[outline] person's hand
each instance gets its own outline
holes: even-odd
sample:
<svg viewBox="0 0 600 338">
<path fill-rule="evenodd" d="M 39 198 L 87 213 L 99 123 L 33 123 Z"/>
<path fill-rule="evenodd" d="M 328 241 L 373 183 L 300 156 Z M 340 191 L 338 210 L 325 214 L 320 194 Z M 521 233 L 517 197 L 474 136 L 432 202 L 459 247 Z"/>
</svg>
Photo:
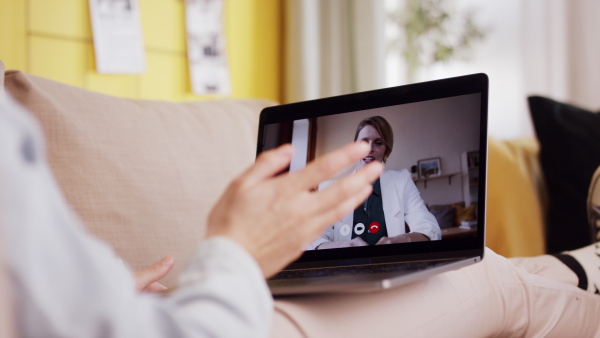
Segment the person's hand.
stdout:
<svg viewBox="0 0 600 338">
<path fill-rule="evenodd" d="M 370 148 L 363 141 L 345 146 L 338 150 L 320 157 L 297 172 L 276 176 L 289 165 L 293 152 L 291 145 L 285 145 L 261 154 L 254 165 L 233 181 L 210 213 L 208 220 L 207 236 L 226 236 L 234 240 L 247 250 L 256 260 L 267 278 L 273 275 L 302 254 L 303 249 L 330 225 L 351 211 L 370 195 L 372 188 L 371 183 L 383 172 L 381 163 L 366 166 L 355 174 L 347 176 L 336 184 L 321 191 L 311 191 L 311 189 L 367 154 Z"/>
<path fill-rule="evenodd" d="M 401 243 L 415 242 L 426 241 L 431 240 L 426 236 L 420 233 L 414 233 L 410 233 L 402 234 L 392 237 L 383 237 L 375 244 L 378 245 L 392 244 Z"/>
<path fill-rule="evenodd" d="M 325 249 L 342 248 L 353 247 L 368 246 L 368 244 L 360 237 L 355 237 L 354 239 L 350 240 L 341 241 L 329 242 L 325 242 L 321 244 L 318 246 L 318 250 Z"/>
<path fill-rule="evenodd" d="M 154 263 L 150 266 L 134 273 L 134 278 L 136 290 L 143 292 L 158 292 L 168 289 L 158 281 L 167 275 L 171 270 L 174 264 L 174 260 L 171 256 L 167 256 Z"/>
</svg>

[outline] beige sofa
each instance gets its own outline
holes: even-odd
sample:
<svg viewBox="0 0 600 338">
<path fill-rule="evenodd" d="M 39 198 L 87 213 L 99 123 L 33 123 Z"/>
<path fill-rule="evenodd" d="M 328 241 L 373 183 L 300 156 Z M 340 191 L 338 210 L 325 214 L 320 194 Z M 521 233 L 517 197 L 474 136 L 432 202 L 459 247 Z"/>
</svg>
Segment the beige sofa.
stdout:
<svg viewBox="0 0 600 338">
<path fill-rule="evenodd" d="M 12 316 L 12 310 L 11 312 L 12 303 L 10 297 L 10 291 L 8 288 L 8 275 L 5 271 L 3 261 L 3 247 L 2 240 L 3 238 L 0 234 L 0 337 L 14 337 L 13 326 L 14 320 Z"/>
<path fill-rule="evenodd" d="M 8 93 L 35 115 L 42 127 L 47 141 L 47 157 L 66 198 L 92 233 L 111 244 L 119 255 L 134 269 L 139 269 L 166 255 L 174 256 L 176 263 L 174 270 L 165 281 L 167 286 L 175 286 L 177 274 L 204 235 L 204 222 L 211 207 L 232 178 L 254 162 L 258 119 L 261 109 L 274 103 L 262 100 L 222 100 L 181 103 L 122 99 L 80 89 L 16 71 L 3 72 L 5 78 L 1 82 Z M 532 139 L 513 141 L 490 140 L 489 208 L 488 213 L 488 245 L 503 255 L 535 255 L 543 252 L 542 226 L 543 192 L 537 161 L 537 143 Z M 310 323 L 310 305 L 306 302 L 293 304 L 277 300 L 274 324 L 277 335 L 291 336 L 305 334 Z"/>
</svg>

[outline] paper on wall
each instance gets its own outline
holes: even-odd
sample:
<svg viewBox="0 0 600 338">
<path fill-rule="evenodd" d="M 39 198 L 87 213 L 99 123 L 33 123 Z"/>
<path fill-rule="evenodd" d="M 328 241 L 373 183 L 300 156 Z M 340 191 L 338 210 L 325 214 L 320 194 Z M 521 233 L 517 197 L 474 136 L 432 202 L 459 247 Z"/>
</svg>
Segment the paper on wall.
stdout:
<svg viewBox="0 0 600 338">
<path fill-rule="evenodd" d="M 96 69 L 99 73 L 108 74 L 121 74 L 144 73 L 146 66 L 138 0 L 89 0 L 96 64 Z"/>
<path fill-rule="evenodd" d="M 186 25 L 188 60 L 193 94 L 199 95 L 213 94 L 222 95 L 229 95 L 231 91 L 230 77 L 227 57 L 225 47 L 225 37 L 223 23 L 223 14 L 224 0 L 186 0 Z"/>
</svg>

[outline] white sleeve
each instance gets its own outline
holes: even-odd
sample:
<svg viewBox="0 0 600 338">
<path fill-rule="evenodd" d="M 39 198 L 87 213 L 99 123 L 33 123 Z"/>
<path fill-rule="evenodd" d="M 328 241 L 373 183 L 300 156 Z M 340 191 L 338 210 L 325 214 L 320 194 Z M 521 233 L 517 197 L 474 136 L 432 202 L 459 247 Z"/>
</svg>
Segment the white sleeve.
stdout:
<svg viewBox="0 0 600 338">
<path fill-rule="evenodd" d="M 168 301 L 178 307 L 182 317 L 193 318 L 193 327 L 202 330 L 190 330 L 188 335 L 196 337 L 200 333 L 213 337 L 238 337 L 251 336 L 264 337 L 268 336 L 273 308 L 272 298 L 261 271 L 255 260 L 240 245 L 225 237 L 214 237 L 206 241 L 201 245 L 188 268 L 183 272 L 180 278 L 180 286 Z"/>
<path fill-rule="evenodd" d="M 315 250 L 320 244 L 328 242 L 332 242 L 334 237 L 334 225 L 332 225 L 327 228 L 322 235 L 307 246 L 306 250 Z M 336 222 L 336 224 L 340 223 L 342 222 Z"/>
<path fill-rule="evenodd" d="M 431 240 L 441 240 L 441 230 L 435 217 L 429 211 L 425 205 L 416 186 L 412 180 L 408 179 L 404 188 L 403 201 L 404 199 L 405 220 L 409 227 L 411 232 L 415 232 L 423 234 Z"/>
<path fill-rule="evenodd" d="M 269 332 L 273 301 L 257 263 L 239 245 L 225 238 L 211 238 L 200 245 L 189 266 L 181 275 L 181 285 L 169 298 L 135 292 L 130 272 L 116 260 L 112 249 L 89 234 L 66 203 L 47 165 L 40 133 L 33 119 L 14 104 L 8 104 L 0 98 L 0 223 L 6 246 L 6 257 L 16 304 L 17 331 L 24 337 L 227 337 L 265 337 Z"/>
</svg>

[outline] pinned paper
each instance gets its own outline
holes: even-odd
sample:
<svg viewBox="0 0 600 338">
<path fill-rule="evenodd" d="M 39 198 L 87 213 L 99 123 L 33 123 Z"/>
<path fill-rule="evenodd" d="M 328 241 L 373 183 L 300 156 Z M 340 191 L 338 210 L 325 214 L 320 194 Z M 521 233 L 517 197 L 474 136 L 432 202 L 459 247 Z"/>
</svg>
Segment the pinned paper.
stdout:
<svg viewBox="0 0 600 338">
<path fill-rule="evenodd" d="M 97 72 L 105 74 L 130 74 L 143 73 L 146 67 L 142 31 L 138 4 L 138 0 L 89 0 Z"/>
<path fill-rule="evenodd" d="M 231 91 L 230 77 L 225 45 L 226 43 L 223 22 L 223 16 L 224 0 L 186 0 L 186 24 L 188 59 L 193 94 L 199 95 L 213 94 L 220 95 L 229 95 Z"/>
</svg>

